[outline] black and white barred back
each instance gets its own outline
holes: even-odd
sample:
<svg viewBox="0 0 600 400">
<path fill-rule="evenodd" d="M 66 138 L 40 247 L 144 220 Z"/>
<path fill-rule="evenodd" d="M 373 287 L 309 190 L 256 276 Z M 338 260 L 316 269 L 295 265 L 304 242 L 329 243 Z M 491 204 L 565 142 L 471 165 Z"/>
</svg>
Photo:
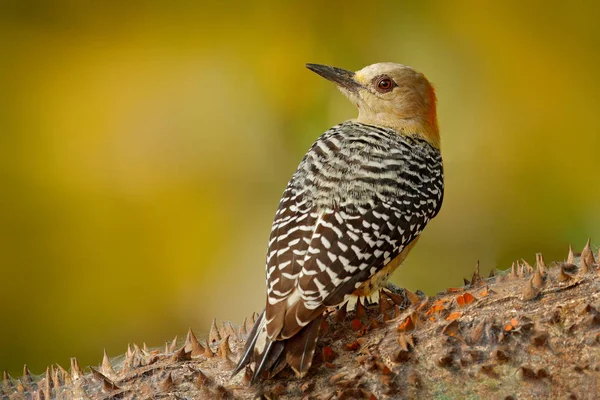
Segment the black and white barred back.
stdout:
<svg viewBox="0 0 600 400">
<path fill-rule="evenodd" d="M 349 121 L 333 127 L 320 136 L 308 151 L 285 189 L 273 222 L 266 260 L 267 306 L 247 342 L 247 350 L 238 367 L 245 365 L 253 358 L 257 361 L 256 373 L 283 368 L 282 355 L 297 373 L 303 374 L 313 356 L 302 353 L 308 343 L 293 343 L 299 340 L 316 340 L 317 327 L 310 328 L 311 321 L 319 321 L 325 307 L 339 305 L 356 289 L 392 260 L 412 241 L 417 238 L 429 221 L 436 216 L 442 204 L 444 185 L 441 152 L 422 138 L 400 134 L 390 129 Z"/>
</svg>

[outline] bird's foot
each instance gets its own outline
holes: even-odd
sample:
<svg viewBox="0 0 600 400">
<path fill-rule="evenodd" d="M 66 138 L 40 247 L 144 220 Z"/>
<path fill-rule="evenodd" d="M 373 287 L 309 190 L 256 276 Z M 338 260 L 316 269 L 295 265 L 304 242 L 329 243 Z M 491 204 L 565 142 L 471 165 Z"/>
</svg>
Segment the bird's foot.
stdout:
<svg viewBox="0 0 600 400">
<path fill-rule="evenodd" d="M 387 282 L 385 289 L 393 293 L 403 295 L 404 293 L 404 288 L 399 287 L 394 284 L 391 282 Z"/>
</svg>

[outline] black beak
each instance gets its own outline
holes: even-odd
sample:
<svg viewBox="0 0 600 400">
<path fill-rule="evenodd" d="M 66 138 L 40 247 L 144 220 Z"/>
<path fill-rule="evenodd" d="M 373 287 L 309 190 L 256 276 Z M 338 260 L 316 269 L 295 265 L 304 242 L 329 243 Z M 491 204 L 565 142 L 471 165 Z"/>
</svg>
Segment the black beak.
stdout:
<svg viewBox="0 0 600 400">
<path fill-rule="evenodd" d="M 355 73 L 350 71 L 334 67 L 316 64 L 306 64 L 306 67 L 312 71 L 325 78 L 348 90 L 353 92 L 357 92 L 361 85 L 354 80 Z"/>
</svg>

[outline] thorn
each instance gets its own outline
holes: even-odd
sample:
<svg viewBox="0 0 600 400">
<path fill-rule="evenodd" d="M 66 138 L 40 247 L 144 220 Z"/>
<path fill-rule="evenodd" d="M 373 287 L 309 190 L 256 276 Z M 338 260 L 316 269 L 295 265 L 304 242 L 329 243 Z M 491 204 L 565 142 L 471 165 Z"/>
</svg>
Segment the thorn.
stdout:
<svg viewBox="0 0 600 400">
<path fill-rule="evenodd" d="M 223 322 L 221 328 L 219 329 L 219 333 L 221 337 L 222 338 L 228 335 L 227 331 L 226 324 L 227 323 Z"/>
<path fill-rule="evenodd" d="M 209 337 L 209 341 L 211 344 L 220 341 L 221 339 L 218 328 L 216 322 L 216 318 L 214 318 L 212 322 L 212 325 L 210 329 Z M 254 320 L 254 316 L 253 314 L 253 318 Z"/>
<path fill-rule="evenodd" d="M 569 264 L 575 264 L 575 262 L 573 250 L 571 245 L 569 245 L 569 250 L 567 260 L 566 262 Z"/>
<path fill-rule="evenodd" d="M 524 268 L 524 272 L 526 275 L 527 276 L 533 273 L 534 269 L 533 268 L 526 260 L 522 259 L 522 261 Z"/>
<path fill-rule="evenodd" d="M 531 339 L 532 344 L 538 347 L 542 347 L 548 344 L 549 333 L 543 331 L 535 334 Z"/>
<path fill-rule="evenodd" d="M 63 382 L 65 386 L 70 385 L 71 383 L 71 378 L 67 371 L 59 364 L 56 364 L 58 370 L 60 375 L 58 376 L 62 377 Z"/>
<path fill-rule="evenodd" d="M 454 319 L 449 323 L 442 329 L 442 334 L 447 335 L 445 336 L 457 337 L 462 336 L 459 327 L 458 320 Z"/>
<path fill-rule="evenodd" d="M 525 290 L 524 288 L 523 294 L 521 298 L 522 301 L 528 301 L 533 299 L 537 297 L 539 293 L 539 291 L 534 287 L 532 283 L 532 279 L 530 279 L 526 285 Z"/>
<path fill-rule="evenodd" d="M 518 278 L 517 271 L 516 272 L 515 262 L 513 262 L 511 267 L 511 271 L 509 277 L 509 279 L 513 280 Z"/>
<path fill-rule="evenodd" d="M 593 253 L 590 246 L 590 240 L 589 237 L 584 248 L 582 251 L 580 259 L 585 259 L 586 264 L 587 263 L 588 267 L 592 267 L 595 263 L 595 261 Z"/>
<path fill-rule="evenodd" d="M 328 332 L 329 332 L 329 323 L 328 323 L 326 318 L 323 318 L 320 325 L 319 331 L 322 336 Z"/>
<path fill-rule="evenodd" d="M 243 337 L 247 336 L 248 332 L 247 331 L 247 318 L 244 318 L 242 325 L 240 327 L 240 331 L 239 329 L 240 336 L 244 336 Z"/>
<path fill-rule="evenodd" d="M 492 278 L 496 275 L 495 268 L 493 268 L 492 270 L 491 268 L 488 278 Z"/>
<path fill-rule="evenodd" d="M 538 289 L 542 288 L 544 284 L 544 280 L 542 276 L 541 269 L 542 268 L 540 265 L 536 264 L 536 268 L 534 274 L 534 275 L 531 280 L 531 283 L 534 288 Z"/>
<path fill-rule="evenodd" d="M 558 279 L 559 282 L 565 282 L 570 280 L 573 278 L 570 274 L 566 272 L 564 264 L 560 266 L 560 269 Z"/>
<path fill-rule="evenodd" d="M 383 296 L 384 291 L 380 291 L 379 304 L 379 310 L 381 315 L 382 313 L 384 321 L 389 320 L 389 317 L 388 312 L 392 307 L 392 306 L 387 298 Z"/>
<path fill-rule="evenodd" d="M 480 264 L 479 259 L 476 264 L 475 270 L 473 274 L 472 279 L 470 283 L 470 286 L 474 286 L 479 285 L 482 281 L 482 279 L 480 275 Z"/>
<path fill-rule="evenodd" d="M 370 318 L 370 327 L 371 329 L 375 329 L 379 328 L 379 324 L 376 319 L 372 318 Z"/>
<path fill-rule="evenodd" d="M 504 363 L 508 361 L 509 360 L 509 356 L 506 350 L 502 348 L 496 348 L 492 353 L 492 357 L 499 363 Z"/>
<path fill-rule="evenodd" d="M 133 351 L 139 355 L 143 355 L 144 354 L 140 348 L 135 342 L 133 345 L 134 346 L 134 350 Z"/>
<path fill-rule="evenodd" d="M 131 348 L 130 344 L 128 344 L 127 349 L 123 363 L 121 371 L 120 370 L 121 374 L 125 374 L 133 368 L 133 362 L 134 354 Z"/>
<path fill-rule="evenodd" d="M 245 369 L 244 376 L 244 382 L 248 384 L 251 382 L 253 374 L 253 372 L 250 366 L 248 364 Z"/>
<path fill-rule="evenodd" d="M 100 381 L 105 378 L 106 378 L 102 373 L 95 368 L 91 366 L 89 367 L 92 372 L 92 377 L 97 380 Z"/>
<path fill-rule="evenodd" d="M 6 370 L 4 370 L 3 373 L 3 383 L 2 387 L 5 393 L 7 394 L 12 392 L 12 382 L 10 377 Z"/>
<path fill-rule="evenodd" d="M 401 315 L 401 311 L 399 306 L 397 305 L 395 305 L 395 313 L 394 318 L 397 318 Z"/>
<path fill-rule="evenodd" d="M 50 399 L 51 397 L 52 383 L 52 378 L 50 373 L 50 369 L 48 366 L 45 373 L 45 379 L 44 386 L 43 390 L 45 399 Z"/>
<path fill-rule="evenodd" d="M 225 359 L 229 357 L 232 353 L 232 352 L 229 345 L 229 334 L 222 339 L 222 340 L 218 347 L 218 349 L 217 353 L 220 358 Z"/>
<path fill-rule="evenodd" d="M 231 336 L 234 340 L 238 340 L 239 339 L 237 330 L 235 329 L 230 321 L 229 320 L 226 324 L 227 329 L 226 330 L 230 337 Z"/>
<path fill-rule="evenodd" d="M 116 377 L 116 375 L 109 358 L 107 355 L 105 348 L 104 350 L 103 359 L 101 367 L 102 372 L 105 376 L 112 377 L 110 378 Z"/>
<path fill-rule="evenodd" d="M 164 354 L 167 355 L 169 354 L 169 343 L 167 340 L 165 343 Z"/>
<path fill-rule="evenodd" d="M 22 383 L 24 384 L 28 384 L 32 382 L 32 379 L 30 371 L 25 363 L 23 370 L 23 375 L 21 379 Z"/>
<path fill-rule="evenodd" d="M 191 360 L 191 351 L 187 351 L 185 350 L 185 346 L 183 346 L 180 350 L 174 353 L 171 358 L 172 361 L 177 362 L 186 361 Z"/>
<path fill-rule="evenodd" d="M 107 378 L 106 378 L 102 380 L 103 386 L 103 391 L 108 392 L 110 392 L 109 393 L 113 391 L 120 390 L 120 389 L 114 382 Z"/>
<path fill-rule="evenodd" d="M 215 355 L 210 348 L 208 344 L 204 347 L 204 353 L 203 355 L 207 358 L 211 358 L 215 356 Z"/>
<path fill-rule="evenodd" d="M 525 269 L 523 264 L 517 260 L 517 275 L 520 279 L 521 278 L 525 277 Z"/>
<path fill-rule="evenodd" d="M 579 272 L 585 275 L 590 273 L 590 265 L 588 264 L 587 257 L 584 257 L 582 252 L 582 256 L 580 257 Z"/>
<path fill-rule="evenodd" d="M 177 347 L 177 341 L 178 337 L 176 335 L 175 337 L 171 343 L 169 347 L 169 353 L 171 353 L 175 351 Z"/>
<path fill-rule="evenodd" d="M 471 334 L 471 340 L 473 344 L 478 344 L 482 337 L 486 329 L 485 330 L 487 321 L 484 318 L 473 330 Z"/>
<path fill-rule="evenodd" d="M 142 348 L 144 353 L 149 354 L 150 352 L 145 342 L 143 342 L 143 346 Z"/>
<path fill-rule="evenodd" d="M 17 381 L 17 392 L 22 395 L 23 394 L 25 393 L 25 388 L 21 380 L 19 378 Z"/>
<path fill-rule="evenodd" d="M 347 309 L 346 311 L 347 306 L 347 302 L 342 305 L 339 308 L 336 313 L 335 318 L 337 322 L 341 322 L 345 320 L 346 319 Z"/>
<path fill-rule="evenodd" d="M 228 389 L 221 385 L 217 385 L 216 389 L 215 390 L 215 397 L 213 397 L 217 400 L 225 400 L 231 398 L 230 393 Z"/>
<path fill-rule="evenodd" d="M 366 313 L 365 308 L 359 298 L 357 301 L 356 309 L 355 313 L 355 317 L 359 319 L 361 319 L 364 317 Z"/>
<path fill-rule="evenodd" d="M 115 383 L 100 372 L 93 367 L 88 367 L 90 368 L 92 372 L 92 376 L 97 380 L 101 382 L 102 382 L 103 386 L 102 390 L 109 393 L 113 391 L 121 389 L 115 384 Z"/>
<path fill-rule="evenodd" d="M 161 383 L 160 387 L 163 392 L 169 392 L 173 391 L 174 387 L 175 386 L 173 381 L 171 372 L 169 372 L 165 380 Z"/>
<path fill-rule="evenodd" d="M 59 373 L 59 370 L 54 368 L 54 365 L 51 365 L 51 373 L 52 377 L 53 385 L 55 389 L 59 389 L 61 385 Z"/>
<path fill-rule="evenodd" d="M 203 354 L 204 352 L 204 348 L 199 342 L 197 338 L 193 332 L 191 328 L 189 328 L 185 343 L 185 347 L 186 351 L 191 352 L 191 356 L 198 356 Z"/>
<path fill-rule="evenodd" d="M 195 371 L 197 375 L 196 382 L 198 386 L 204 386 L 210 384 L 210 378 L 201 371 L 203 370 L 197 369 L 199 370 L 195 370 Z M 247 365 L 246 370 L 247 371 L 249 367 Z M 253 375 L 250 375 L 250 379 L 251 377 Z M 250 380 L 248 380 L 249 384 Z"/>
<path fill-rule="evenodd" d="M 76 358 L 72 358 L 70 359 L 71 363 L 71 376 L 73 380 L 77 380 L 84 375 L 80 367 Z"/>
<path fill-rule="evenodd" d="M 410 297 L 409 295 L 409 291 L 405 289 L 404 292 L 406 294 L 404 296 L 400 294 L 391 292 L 392 291 L 385 291 L 386 296 L 387 296 L 391 299 L 393 303 L 401 307 L 406 308 L 406 300 L 405 296 L 411 301 L 415 300 L 415 295 L 418 299 L 418 296 L 410 291 Z M 420 304 L 420 299 L 418 301 Z"/>
<path fill-rule="evenodd" d="M 404 292 L 409 301 L 410 301 L 411 305 L 417 305 L 421 304 L 422 300 L 421 297 L 407 289 L 405 289 Z"/>
<path fill-rule="evenodd" d="M 253 312 L 251 318 L 251 325 L 254 326 L 254 324 L 255 324 L 258 317 L 258 314 L 255 312 Z"/>
<path fill-rule="evenodd" d="M 544 260 L 543 255 L 542 253 L 536 253 L 536 269 L 540 269 L 540 273 L 544 278 L 546 275 L 546 268 L 547 270 L 546 264 Z"/>
</svg>

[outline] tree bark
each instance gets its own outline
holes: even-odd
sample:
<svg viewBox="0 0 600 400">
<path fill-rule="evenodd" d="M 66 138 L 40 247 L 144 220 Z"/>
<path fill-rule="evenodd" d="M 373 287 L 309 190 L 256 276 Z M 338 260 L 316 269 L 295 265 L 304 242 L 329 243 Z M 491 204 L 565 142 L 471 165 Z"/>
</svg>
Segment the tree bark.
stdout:
<svg viewBox="0 0 600 400">
<path fill-rule="evenodd" d="M 231 378 L 230 373 L 239 356 L 252 320 L 238 328 L 227 322 L 219 328 L 214 323 L 206 342 L 200 343 L 190 330 L 185 343 L 174 343 L 161 350 L 129 348 L 125 355 L 111 361 L 105 358 L 102 364 L 84 373 L 73 358 L 70 373 L 59 366 L 48 368 L 45 378 L 35 383 L 27 373 L 18 380 L 5 376 L 0 388 L 0 398 L 18 399 L 41 398 L 137 399 L 147 398 L 200 399 L 336 399 L 487 398 L 491 399 L 552 398 L 591 399 L 599 397 L 600 385 L 600 266 L 596 264 L 588 244 L 579 258 L 570 254 L 566 263 L 559 263 L 548 268 L 539 254 L 535 268 L 519 262 L 510 271 L 485 279 L 479 277 L 478 269 L 464 287 L 451 289 L 431 298 L 404 291 L 382 293 L 378 304 L 358 305 L 352 312 L 343 308 L 329 314 L 322 328 L 320 343 L 312 368 L 306 377 L 298 379 L 287 369 L 278 375 L 253 386 L 248 385 L 249 370 Z"/>
</svg>

